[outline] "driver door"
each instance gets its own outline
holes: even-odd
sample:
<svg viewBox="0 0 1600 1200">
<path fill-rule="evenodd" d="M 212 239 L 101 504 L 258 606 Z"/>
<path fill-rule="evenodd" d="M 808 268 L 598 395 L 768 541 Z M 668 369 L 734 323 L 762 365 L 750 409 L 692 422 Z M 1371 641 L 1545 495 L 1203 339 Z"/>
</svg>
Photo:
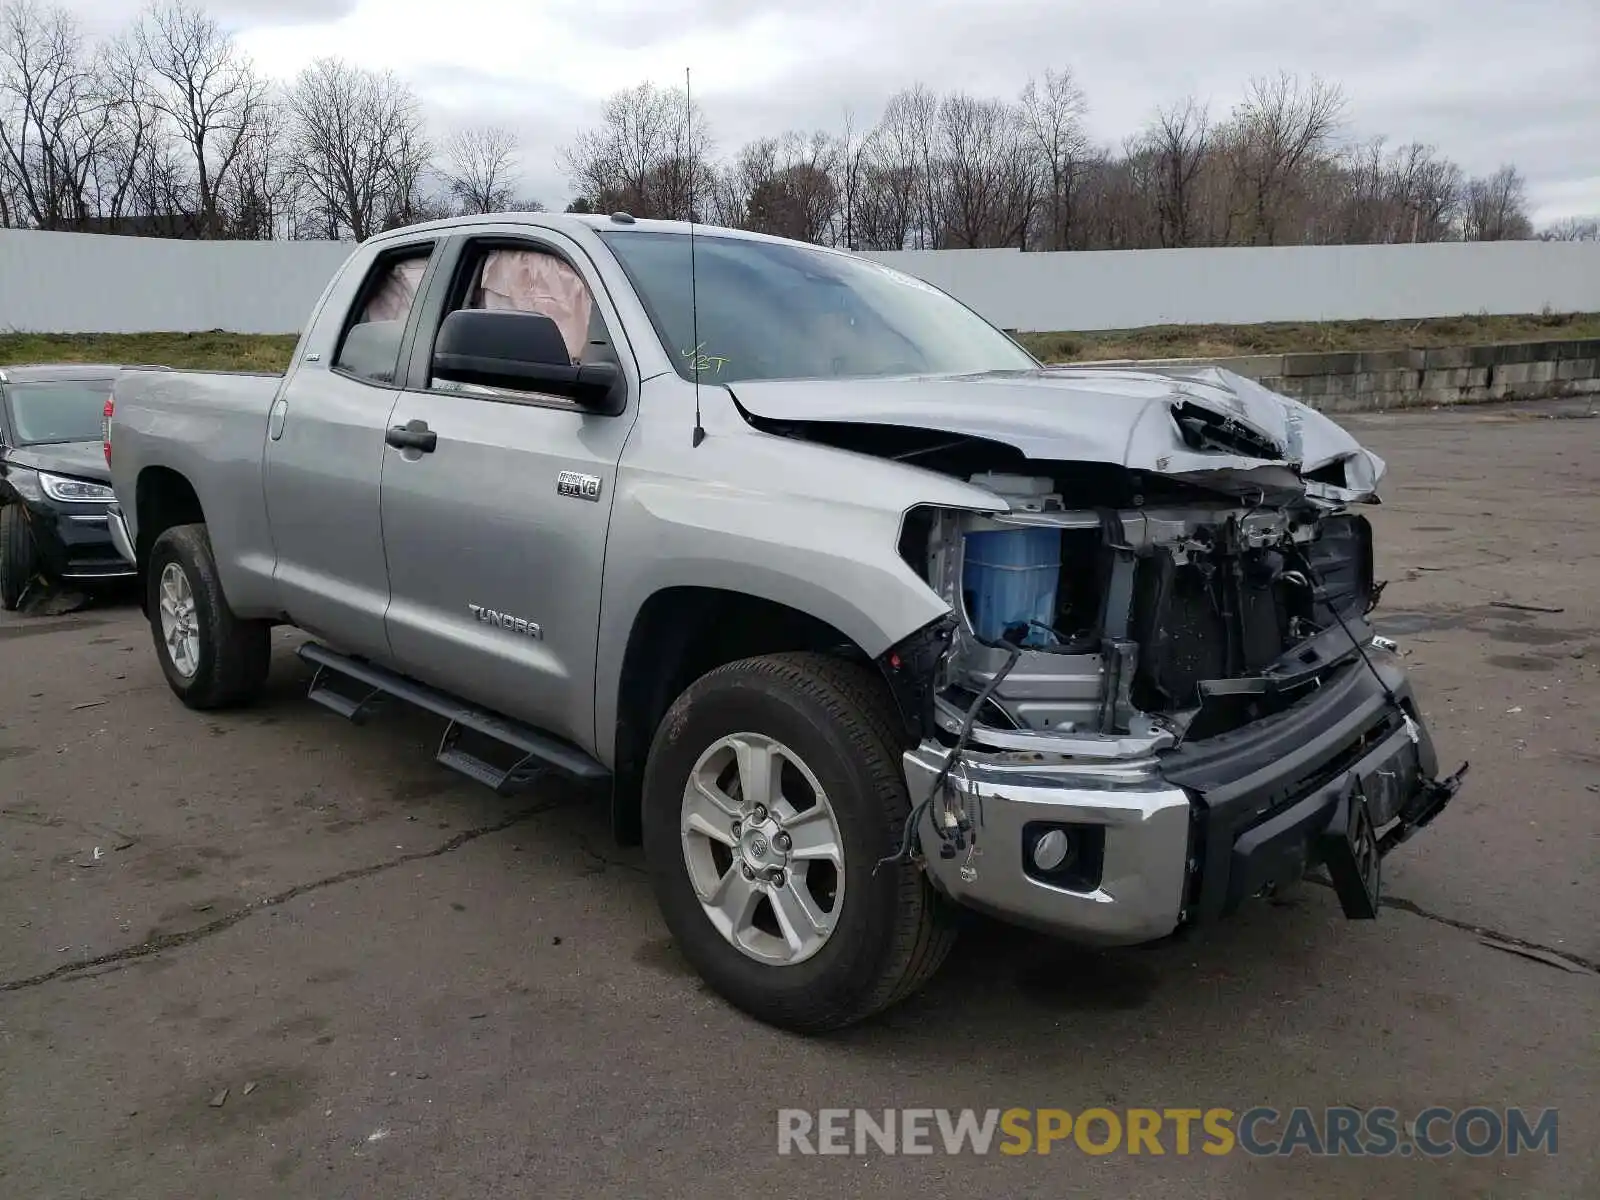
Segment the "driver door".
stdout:
<svg viewBox="0 0 1600 1200">
<path fill-rule="evenodd" d="M 460 239 L 452 245 L 451 283 L 422 319 L 406 388 L 399 394 L 389 424 L 434 434 L 431 450 L 391 446 L 385 450 L 381 503 L 390 593 L 385 627 L 399 669 L 479 704 L 588 747 L 594 743 L 593 683 L 604 558 L 618 462 L 637 411 L 638 378 L 629 354 L 617 355 L 608 332 L 621 326 L 582 249 L 551 231 L 511 227 L 515 232 Z M 575 362 L 602 359 L 623 363 L 631 400 L 618 417 L 590 412 L 559 396 L 448 384 L 431 378 L 432 346 L 447 313 L 469 306 L 539 312 L 555 320 Z"/>
</svg>

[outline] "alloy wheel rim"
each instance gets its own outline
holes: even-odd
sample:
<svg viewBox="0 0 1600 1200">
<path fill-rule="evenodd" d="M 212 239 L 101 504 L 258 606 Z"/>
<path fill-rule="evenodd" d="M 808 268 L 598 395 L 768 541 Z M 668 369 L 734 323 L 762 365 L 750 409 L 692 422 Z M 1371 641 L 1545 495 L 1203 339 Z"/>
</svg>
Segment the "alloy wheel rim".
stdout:
<svg viewBox="0 0 1600 1200">
<path fill-rule="evenodd" d="M 686 783 L 681 807 L 680 836 L 690 881 L 707 919 L 723 938 L 745 955 L 767 965 L 788 966 L 806 961 L 822 949 L 834 930 L 844 897 L 843 841 L 834 809 L 814 773 L 794 751 L 775 739 L 757 733 L 739 733 L 720 738 L 699 757 Z"/>
<path fill-rule="evenodd" d="M 162 571 L 159 584 L 159 612 L 163 641 L 174 669 L 185 679 L 192 678 L 199 667 L 200 639 L 194 594 L 186 574 L 178 563 L 168 563 Z"/>
</svg>

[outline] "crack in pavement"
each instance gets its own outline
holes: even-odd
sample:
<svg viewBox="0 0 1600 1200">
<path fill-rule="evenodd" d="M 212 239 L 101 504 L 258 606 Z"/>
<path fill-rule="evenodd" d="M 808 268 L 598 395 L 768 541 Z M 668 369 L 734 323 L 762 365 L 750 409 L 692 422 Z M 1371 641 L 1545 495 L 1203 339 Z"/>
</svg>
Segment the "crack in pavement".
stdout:
<svg viewBox="0 0 1600 1200">
<path fill-rule="evenodd" d="M 1519 937 L 1482 925 L 1432 912 L 1415 902 L 1405 898 L 1385 895 L 1381 899 L 1381 907 L 1393 908 L 1460 931 L 1491 938 L 1509 945 L 1554 956 L 1590 974 L 1600 975 L 1600 963 L 1568 951 Z M 1332 890 L 1333 886 L 1330 880 L 1314 875 L 1307 875 L 1307 881 Z"/>
<path fill-rule="evenodd" d="M 280 906 L 305 894 L 378 874 L 406 864 L 446 855 L 478 839 L 503 831 L 539 815 L 569 805 L 573 801 L 564 799 L 526 807 L 498 822 L 459 833 L 433 849 L 408 853 L 377 863 L 346 870 L 325 878 L 297 885 L 243 906 L 194 929 L 152 938 L 142 943 L 88 958 L 75 960 L 34 976 L 0 983 L 0 993 L 29 989 L 66 977 L 72 977 L 102 967 L 123 964 L 196 942 L 227 930 L 259 912 Z"/>
<path fill-rule="evenodd" d="M 567 806 L 571 800 L 558 800 L 524 808 L 498 822 L 461 832 L 431 850 L 413 852 L 294 886 L 234 910 L 194 929 L 157 937 L 129 947 L 60 965 L 49 971 L 20 979 L 0 982 L 0 993 L 31 989 L 62 978 L 78 976 L 101 967 L 115 967 L 208 938 L 230 928 L 259 912 L 277 907 L 308 893 L 376 875 L 400 866 L 446 855 L 472 842 L 513 827 L 539 815 Z M 1590 974 L 1600 976 L 1600 963 L 1570 952 L 1467 921 L 1435 913 L 1404 897 L 1384 896 L 1382 905 L 1461 931 L 1554 956 Z M 579 850 L 600 864 L 599 871 L 614 867 L 640 873 L 648 873 L 643 866 L 610 858 L 582 842 Z M 1306 881 L 1333 890 L 1331 880 L 1309 874 Z"/>
</svg>

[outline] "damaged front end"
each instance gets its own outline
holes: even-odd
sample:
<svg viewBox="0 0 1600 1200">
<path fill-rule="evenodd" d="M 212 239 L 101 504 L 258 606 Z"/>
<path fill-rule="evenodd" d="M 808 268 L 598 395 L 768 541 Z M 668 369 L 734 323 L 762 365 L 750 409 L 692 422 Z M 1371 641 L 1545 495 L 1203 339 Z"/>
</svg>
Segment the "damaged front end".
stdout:
<svg viewBox="0 0 1600 1200">
<path fill-rule="evenodd" d="M 1394 649 L 1365 620 L 1382 591 L 1374 576 L 1371 527 L 1345 500 L 1367 497 L 1330 469 L 1311 482 L 1265 457 L 1274 447 L 1259 443 L 1210 479 L 1187 462 L 1177 474 L 1001 456 L 990 464 L 970 442 L 950 465 L 1004 502 L 989 511 L 920 508 L 906 514 L 900 554 L 950 606 L 950 617 L 888 652 L 883 664 L 921 743 L 905 757 L 916 813 L 906 841 L 940 889 L 965 905 L 1081 940 L 1121 944 L 1153 940 L 1297 880 L 1312 866 L 1326 866 L 1348 916 L 1377 915 L 1380 859 L 1448 804 L 1460 777 L 1440 780 L 1435 752 Z M 1250 432 L 1185 411 L 1180 401 L 1172 412 L 1194 454 L 1238 454 Z"/>
</svg>

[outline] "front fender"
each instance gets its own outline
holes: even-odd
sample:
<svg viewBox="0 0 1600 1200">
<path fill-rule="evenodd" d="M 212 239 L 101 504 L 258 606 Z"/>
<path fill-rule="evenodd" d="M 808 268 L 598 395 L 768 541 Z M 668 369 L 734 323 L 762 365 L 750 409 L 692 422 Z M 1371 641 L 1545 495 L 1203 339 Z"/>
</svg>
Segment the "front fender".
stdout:
<svg viewBox="0 0 1600 1200">
<path fill-rule="evenodd" d="M 950 610 L 945 602 L 898 554 L 904 513 L 922 503 L 993 511 L 1005 505 L 990 492 L 926 471 L 841 450 L 757 432 L 726 411 L 711 417 L 712 436 L 692 452 L 693 476 L 683 473 L 683 423 L 642 417 L 619 474 L 607 547 L 596 677 L 596 730 L 615 729 L 622 664 L 635 619 L 654 593 L 676 587 L 716 588 L 780 604 L 828 623 L 873 658 Z"/>
</svg>

